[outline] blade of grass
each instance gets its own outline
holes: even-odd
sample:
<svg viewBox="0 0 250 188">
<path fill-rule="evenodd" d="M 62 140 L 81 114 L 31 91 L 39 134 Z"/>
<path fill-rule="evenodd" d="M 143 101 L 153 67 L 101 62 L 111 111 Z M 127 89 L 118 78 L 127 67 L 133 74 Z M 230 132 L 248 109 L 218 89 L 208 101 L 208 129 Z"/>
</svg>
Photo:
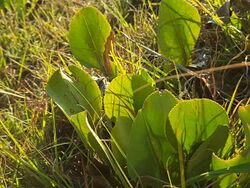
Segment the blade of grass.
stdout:
<svg viewBox="0 0 250 188">
<path fill-rule="evenodd" d="M 237 84 L 231 97 L 231 99 L 227 108 L 227 111 L 226 111 L 229 116 L 229 114 L 230 112 L 234 101 L 238 90 L 240 84 L 243 77 L 243 75 L 242 75 L 238 82 L 237 83 Z"/>
</svg>

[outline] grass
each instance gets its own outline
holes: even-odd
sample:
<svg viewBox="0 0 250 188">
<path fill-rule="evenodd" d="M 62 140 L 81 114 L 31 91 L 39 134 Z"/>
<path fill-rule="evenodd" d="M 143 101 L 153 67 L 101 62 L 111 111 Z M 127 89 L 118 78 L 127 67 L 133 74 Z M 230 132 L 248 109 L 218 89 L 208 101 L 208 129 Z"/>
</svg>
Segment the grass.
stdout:
<svg viewBox="0 0 250 188">
<path fill-rule="evenodd" d="M 100 8 L 109 19 L 115 33 L 115 47 L 116 52 L 111 54 L 113 61 L 122 62 L 127 71 L 132 73 L 143 67 L 149 68 L 149 73 L 157 80 L 167 75 L 164 71 L 164 60 L 157 52 L 156 34 L 155 32 L 157 16 L 157 3 L 140 4 L 136 7 L 132 6 L 122 15 L 117 1 L 90 0 L 86 2 L 75 0 L 68 1 L 64 0 L 55 0 L 53 1 L 33 1 L 32 8 L 28 14 L 18 12 L 17 8 L 14 3 L 9 11 L 0 9 L 0 134 L 0 187 L 101 187 L 109 187 L 111 182 L 117 183 L 109 169 L 92 158 L 84 147 L 71 126 L 64 116 L 48 97 L 45 91 L 46 84 L 51 74 L 59 67 L 66 67 L 71 64 L 77 64 L 69 49 L 67 34 L 70 20 L 76 11 L 83 6 L 91 4 Z M 224 105 L 231 116 L 231 120 L 235 136 L 235 146 L 238 150 L 242 149 L 243 144 L 236 144 L 242 141 L 242 128 L 235 119 L 235 110 L 238 105 L 247 101 L 250 95 L 249 90 L 249 73 L 242 69 L 237 71 L 225 70 L 224 74 L 215 73 L 210 77 L 196 78 L 185 77 L 176 84 L 177 88 L 167 82 L 160 82 L 158 86 L 170 89 L 177 95 L 183 98 L 210 97 Z M 232 32 L 225 36 L 219 28 L 207 29 L 204 23 L 201 37 L 194 55 L 198 58 L 199 53 L 206 53 L 204 49 L 208 49 L 208 67 L 216 66 L 215 61 L 225 65 L 225 62 L 238 63 L 245 60 L 249 53 L 249 46 L 244 46 L 248 41 L 247 37 L 242 38 Z M 91 74 L 99 75 L 101 73 L 90 70 Z M 204 22 L 207 17 L 205 12 L 203 16 Z M 234 75 L 235 83 L 230 84 Z"/>
<path fill-rule="evenodd" d="M 71 127 L 64 117 L 53 104 L 45 92 L 45 86 L 51 73 L 58 67 L 62 67 L 76 63 L 70 54 L 67 38 L 67 33 L 69 22 L 75 11 L 84 4 L 65 1 L 54 1 L 50 3 L 37 4 L 32 13 L 28 16 L 20 16 L 15 9 L 8 11 L 1 10 L 0 33 L 1 55 L 0 84 L 0 117 L 1 121 L 0 132 L 0 146 L 1 150 L 0 159 L 1 166 L 0 173 L 0 187 L 73 187 L 82 184 L 83 171 L 85 167 L 77 165 L 80 159 L 80 152 L 86 153 L 80 143 Z"/>
</svg>

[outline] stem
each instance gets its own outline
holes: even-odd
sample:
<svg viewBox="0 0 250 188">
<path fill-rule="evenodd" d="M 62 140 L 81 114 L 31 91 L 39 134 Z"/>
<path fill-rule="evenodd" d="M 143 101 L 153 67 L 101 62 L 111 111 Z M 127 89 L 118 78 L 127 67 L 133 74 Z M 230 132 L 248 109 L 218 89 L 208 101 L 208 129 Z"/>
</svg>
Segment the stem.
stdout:
<svg viewBox="0 0 250 188">
<path fill-rule="evenodd" d="M 183 153 L 182 149 L 182 145 L 178 142 L 178 151 L 179 161 L 180 169 L 181 183 L 181 188 L 185 188 L 186 186 L 185 180 L 184 165 Z"/>
</svg>

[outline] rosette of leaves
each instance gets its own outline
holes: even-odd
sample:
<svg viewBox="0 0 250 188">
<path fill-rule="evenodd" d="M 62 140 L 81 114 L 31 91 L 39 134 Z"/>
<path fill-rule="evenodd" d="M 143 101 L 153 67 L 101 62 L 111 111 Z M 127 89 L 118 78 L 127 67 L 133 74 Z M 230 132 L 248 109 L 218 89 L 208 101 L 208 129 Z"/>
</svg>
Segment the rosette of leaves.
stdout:
<svg viewBox="0 0 250 188">
<path fill-rule="evenodd" d="M 47 86 L 47 92 L 56 103 L 62 110 L 68 118 L 86 147 L 91 151 L 98 154 L 101 160 L 111 165 L 115 172 L 118 176 L 125 187 L 131 187 L 129 182 L 123 171 L 119 166 L 116 158 L 112 155 L 114 155 L 101 139 L 100 135 L 95 131 L 95 127 L 100 124 L 102 114 L 102 97 L 101 92 L 97 84 L 89 74 L 80 68 L 70 65 L 68 74 L 61 70 L 57 70 L 51 77 Z M 112 118 L 112 117 L 116 118 L 115 122 L 119 123 L 117 119 L 123 117 L 131 118 L 130 121 L 134 118 L 129 113 L 136 115 L 138 110 L 142 107 L 145 98 L 154 91 L 154 87 L 151 82 L 148 82 L 142 75 L 122 75 L 112 80 L 105 94 L 104 107 L 108 117 Z M 143 92 L 135 91 L 143 86 L 145 87 Z M 102 122 L 103 129 L 108 129 Z M 125 100 L 127 105 L 123 105 Z"/>
<path fill-rule="evenodd" d="M 161 180 L 168 180 L 165 184 L 173 182 L 176 186 L 182 183 L 183 187 L 186 183 L 186 179 L 190 178 L 211 170 L 210 168 L 212 160 L 213 153 L 221 155 L 225 152 L 223 149 L 227 142 L 228 138 L 228 118 L 225 110 L 219 104 L 207 99 L 198 99 L 179 101 L 168 91 L 156 92 L 152 94 L 146 99 L 142 108 L 138 113 L 132 124 L 125 125 L 121 124 L 116 125 L 115 128 L 125 129 L 127 125 L 127 130 L 123 132 L 127 135 L 128 144 L 122 147 L 127 161 L 128 174 L 131 178 L 140 182 L 143 186 L 162 187 L 164 184 Z"/>
</svg>

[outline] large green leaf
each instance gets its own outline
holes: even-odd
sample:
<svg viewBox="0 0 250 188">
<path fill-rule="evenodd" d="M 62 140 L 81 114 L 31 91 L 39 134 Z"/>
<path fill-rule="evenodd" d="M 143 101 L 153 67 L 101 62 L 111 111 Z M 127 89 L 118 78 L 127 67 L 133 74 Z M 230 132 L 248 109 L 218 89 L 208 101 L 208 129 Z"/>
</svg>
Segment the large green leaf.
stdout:
<svg viewBox="0 0 250 188">
<path fill-rule="evenodd" d="M 229 121 L 226 112 L 220 105 L 213 101 L 208 99 L 193 99 L 184 101 L 186 100 L 180 102 L 173 108 L 169 114 L 170 123 L 178 141 L 184 148 L 189 154 L 192 150 L 192 145 L 199 144 L 204 141 L 212 135 L 219 125 L 228 125 Z"/>
<path fill-rule="evenodd" d="M 142 110 L 143 116 L 145 120 L 146 124 L 148 128 L 152 134 L 153 137 L 159 141 L 159 144 L 163 144 L 160 149 L 160 150 L 164 151 L 164 148 L 170 148 L 167 146 L 171 144 L 171 148 L 172 147 L 176 148 L 177 146 L 176 138 L 171 128 L 171 126 L 169 120 L 168 115 L 171 110 L 178 102 L 178 101 L 174 95 L 170 92 L 166 90 L 164 92 L 160 93 L 161 92 L 156 92 L 150 95 L 145 101 Z M 162 156 L 158 156 L 162 159 L 167 158 L 167 154 L 163 152 Z M 167 140 L 167 143 L 163 143 Z"/>
<path fill-rule="evenodd" d="M 78 12 L 72 19 L 70 26 L 69 34 L 69 38 L 70 48 L 73 54 L 84 66 L 92 68 L 97 68 L 108 75 L 112 75 L 112 67 L 108 61 L 107 58 L 109 51 L 112 35 L 112 31 L 110 25 L 104 15 L 95 8 L 93 7 L 85 7 Z"/>
<path fill-rule="evenodd" d="M 172 60 L 176 63 L 180 64 L 187 65 L 191 63 L 190 59 L 192 51 L 195 45 L 199 35 L 200 29 L 200 16 L 197 9 L 190 4 L 185 0 L 175 0 L 173 3 L 173 0 L 162 0 L 160 6 L 158 27 L 157 31 L 158 43 L 159 49 L 161 53 Z"/>
<path fill-rule="evenodd" d="M 136 118 L 135 119 L 130 133 L 129 142 L 127 150 L 127 160 L 128 172 L 131 178 L 135 179 L 140 177 L 141 176 L 150 176 L 162 179 L 162 166 L 160 161 L 158 158 L 153 146 L 154 145 L 153 140 L 150 135 L 150 133 L 147 127 L 141 111 L 139 111 Z M 156 186 L 153 182 L 154 187 Z"/>
<path fill-rule="evenodd" d="M 104 107 L 106 115 L 112 120 L 115 121 L 115 119 L 121 116 L 128 117 L 132 119 L 136 116 L 137 111 L 141 108 L 146 97 L 154 91 L 154 86 L 143 78 L 142 76 L 134 75 L 121 75 L 112 80 L 112 81 L 107 89 L 104 99 Z M 143 89 L 139 88 L 143 87 Z"/>
<path fill-rule="evenodd" d="M 101 114 L 102 106 L 102 100 L 101 93 L 98 86 L 94 80 L 89 76 L 87 72 L 75 66 L 70 66 L 69 69 L 71 71 L 71 75 L 67 75 L 60 70 L 57 70 L 51 77 L 47 85 L 46 89 L 51 98 L 55 101 L 60 108 L 69 116 L 76 114 L 82 111 L 87 110 L 94 121 L 98 119 Z"/>
<path fill-rule="evenodd" d="M 208 139 L 204 141 L 194 153 L 187 163 L 187 169 L 186 171 L 187 177 L 192 177 L 199 174 L 206 172 L 210 170 L 210 166 L 212 159 L 212 155 L 213 153 L 217 153 L 223 149 L 227 140 L 229 132 L 228 127 L 224 126 L 219 126 L 215 131 Z"/>
<path fill-rule="evenodd" d="M 115 125 L 111 133 L 113 138 L 112 141 L 111 145 L 113 153 L 116 158 L 116 159 L 122 167 L 125 167 L 126 165 L 126 155 L 128 146 L 128 142 L 131 129 L 133 123 L 131 119 L 127 117 L 119 117 L 117 120 Z"/>
<path fill-rule="evenodd" d="M 129 175 L 133 178 L 140 176 L 152 176 L 158 178 L 163 178 L 164 174 L 164 167 L 171 171 L 172 170 L 178 170 L 169 168 L 173 162 L 176 158 L 175 155 L 177 152 L 175 147 L 176 141 L 170 127 L 168 118 L 168 114 L 177 102 L 177 100 L 169 91 L 165 91 L 162 93 L 156 92 L 150 95 L 145 101 L 142 110 L 138 114 L 132 126 L 129 139 L 129 144 L 127 150 L 127 157 L 128 169 Z M 169 140 L 171 140 L 173 145 L 171 145 Z"/>
</svg>

